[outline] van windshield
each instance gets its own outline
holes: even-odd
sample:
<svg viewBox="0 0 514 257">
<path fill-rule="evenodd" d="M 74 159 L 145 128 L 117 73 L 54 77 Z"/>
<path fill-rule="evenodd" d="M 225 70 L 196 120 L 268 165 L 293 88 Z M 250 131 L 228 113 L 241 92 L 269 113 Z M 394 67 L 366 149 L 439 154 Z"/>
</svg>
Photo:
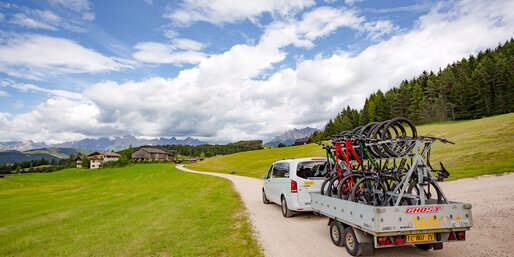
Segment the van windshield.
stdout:
<svg viewBox="0 0 514 257">
<path fill-rule="evenodd" d="M 297 176 L 305 179 L 312 178 L 324 178 L 325 168 L 326 161 L 307 161 L 305 162 L 300 162 L 297 167 Z"/>
</svg>

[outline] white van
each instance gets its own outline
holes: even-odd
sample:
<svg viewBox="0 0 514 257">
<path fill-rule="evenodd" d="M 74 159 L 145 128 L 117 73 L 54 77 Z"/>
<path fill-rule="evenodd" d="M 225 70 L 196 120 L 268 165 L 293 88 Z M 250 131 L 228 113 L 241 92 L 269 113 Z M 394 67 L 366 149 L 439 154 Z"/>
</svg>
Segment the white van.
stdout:
<svg viewBox="0 0 514 257">
<path fill-rule="evenodd" d="M 326 158 L 320 157 L 315 158 L 287 159 L 274 162 L 270 168 L 266 176 L 263 177 L 262 199 L 265 204 L 274 203 L 280 205 L 282 209 L 282 213 L 284 217 L 291 217 L 297 211 L 312 211 L 310 206 L 311 200 L 309 192 L 319 192 L 322 184 L 325 178 L 324 174 L 325 170 Z"/>
</svg>

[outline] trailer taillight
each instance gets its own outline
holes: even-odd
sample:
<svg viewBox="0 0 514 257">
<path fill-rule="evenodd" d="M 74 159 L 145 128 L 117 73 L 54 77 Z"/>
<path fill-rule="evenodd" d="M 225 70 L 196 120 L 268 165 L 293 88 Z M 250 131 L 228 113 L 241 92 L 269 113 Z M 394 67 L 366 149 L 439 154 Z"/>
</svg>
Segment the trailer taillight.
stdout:
<svg viewBox="0 0 514 257">
<path fill-rule="evenodd" d="M 295 180 L 291 180 L 291 193 L 297 193 L 298 188 L 297 183 Z"/>
<path fill-rule="evenodd" d="M 452 232 L 450 232 L 448 239 L 448 241 L 452 241 L 456 240 L 455 234 Z"/>
<path fill-rule="evenodd" d="M 383 245 L 392 245 L 393 243 L 389 237 L 378 237 L 377 240 L 378 244 L 382 246 Z"/>
<path fill-rule="evenodd" d="M 458 231 L 460 232 L 456 232 L 457 236 L 457 240 L 461 240 L 459 241 L 465 240 L 465 231 Z"/>
<path fill-rule="evenodd" d="M 394 242 L 395 245 L 401 245 L 405 243 L 405 241 L 403 239 L 399 238 L 397 239 L 395 239 Z"/>
</svg>

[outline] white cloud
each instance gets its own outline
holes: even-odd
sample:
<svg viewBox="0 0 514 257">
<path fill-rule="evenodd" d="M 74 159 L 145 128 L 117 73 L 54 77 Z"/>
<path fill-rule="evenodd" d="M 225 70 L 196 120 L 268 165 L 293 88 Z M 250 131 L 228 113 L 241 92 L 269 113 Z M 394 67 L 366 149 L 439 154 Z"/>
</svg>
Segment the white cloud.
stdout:
<svg viewBox="0 0 514 257">
<path fill-rule="evenodd" d="M 125 69 L 131 67 L 111 57 L 107 57 L 91 49 L 86 48 L 73 41 L 66 39 L 34 34 L 10 34 L 10 37 L 4 41 L 0 42 L 0 71 L 4 72 L 12 76 L 25 78 L 40 79 L 54 73 L 93 73 Z"/>
<path fill-rule="evenodd" d="M 174 64 L 183 64 L 187 63 L 191 64 L 195 64 L 200 62 L 206 58 L 206 55 L 200 52 L 192 50 L 192 51 L 184 48 L 197 48 L 197 45 L 183 45 L 179 47 L 172 45 L 166 45 L 161 43 L 155 42 L 143 42 L 138 44 L 134 47 L 137 51 L 132 55 L 135 59 L 143 62 L 163 64 L 165 63 Z M 184 49 L 187 51 L 182 51 L 178 49 Z"/>
<path fill-rule="evenodd" d="M 79 100 L 82 98 L 82 94 L 74 92 L 64 90 L 56 89 L 49 89 L 38 86 L 33 84 L 21 83 L 9 83 L 8 81 L 9 84 L 5 86 L 14 88 L 24 92 L 29 91 L 46 93 L 52 97 L 60 97 L 69 99 L 74 100 Z"/>
<path fill-rule="evenodd" d="M 357 3 L 364 1 L 365 0 L 344 0 L 345 4 L 351 6 Z"/>
<path fill-rule="evenodd" d="M 213 0 L 209 1 L 201 0 L 184 0 L 182 4 L 181 8 L 170 11 L 163 16 L 183 25 L 188 25 L 194 22 L 200 21 L 204 21 L 216 24 L 220 24 L 228 22 L 237 22 L 245 19 L 254 20 L 263 13 L 270 13 L 276 15 L 288 16 L 315 4 L 314 0 L 297 0 L 293 1 L 287 0 L 272 0 L 250 1 Z"/>
<path fill-rule="evenodd" d="M 87 0 L 49 0 L 50 2 L 51 3 L 55 5 L 59 5 L 63 7 L 82 14 L 82 19 L 86 20 L 87 21 L 91 21 L 95 19 L 95 15 L 91 11 L 91 3 Z"/>
<path fill-rule="evenodd" d="M 0 97 L 9 96 L 9 94 L 7 92 L 0 90 Z"/>
<path fill-rule="evenodd" d="M 178 38 L 173 40 L 173 47 L 178 48 L 176 49 L 190 50 L 197 51 L 202 50 L 205 46 L 203 43 L 193 40 L 185 38 Z"/>
<path fill-rule="evenodd" d="M 225 142 L 243 139 L 268 138 L 288 129 L 306 126 L 320 127 L 348 104 L 354 107 L 361 107 L 366 96 L 378 89 L 386 90 L 399 84 L 401 80 L 414 77 L 424 70 L 436 70 L 440 67 L 489 47 L 493 47 L 514 35 L 514 3 L 501 1 L 492 3 L 463 1 L 455 3 L 444 3 L 420 19 L 413 30 L 404 32 L 369 47 L 360 53 L 352 55 L 342 52 L 299 61 L 295 68 L 284 68 L 272 73 L 266 79 L 254 79 L 258 75 L 271 69 L 288 55 L 283 48 L 292 44 L 302 47 L 310 47 L 316 39 L 328 35 L 340 27 L 348 27 L 360 32 L 366 22 L 351 11 L 340 11 L 339 16 L 329 9 L 314 10 L 299 21 L 292 20 L 276 22 L 268 27 L 256 45 L 236 45 L 224 53 L 207 57 L 194 68 L 182 71 L 174 78 L 148 78 L 141 81 L 129 81 L 123 82 L 105 81 L 88 88 L 80 101 L 71 101 L 59 96 L 36 107 L 30 113 L 14 116 L 4 116 L 0 134 L 7 138 L 44 139 L 76 138 L 85 136 L 130 134 L 149 136 L 194 136 L 213 142 Z M 45 120 L 44 116 L 53 114 L 60 118 Z"/>
<path fill-rule="evenodd" d="M 21 26 L 29 28 L 38 29 L 57 30 L 57 27 L 60 22 L 60 18 L 52 12 L 47 10 L 32 10 L 28 9 L 25 13 L 18 13 L 14 15 L 10 22 Z"/>
<path fill-rule="evenodd" d="M 394 24 L 389 21 L 385 20 L 379 20 L 381 21 L 371 22 L 367 22 L 359 29 L 363 32 L 367 33 L 367 38 L 370 39 L 376 40 L 385 35 L 394 33 L 395 32 L 399 31 L 399 27 L 394 25 Z"/>
<path fill-rule="evenodd" d="M 4 20 L 9 23 L 29 29 L 40 29 L 56 31 L 62 28 L 63 29 L 74 32 L 85 32 L 85 29 L 82 28 L 79 23 L 73 20 L 67 20 L 62 18 L 53 12 L 54 11 L 46 10 L 34 9 L 13 4 L 0 4 L 0 10 L 2 9 L 6 11 L 7 15 L 2 14 L 0 21 Z"/>
</svg>

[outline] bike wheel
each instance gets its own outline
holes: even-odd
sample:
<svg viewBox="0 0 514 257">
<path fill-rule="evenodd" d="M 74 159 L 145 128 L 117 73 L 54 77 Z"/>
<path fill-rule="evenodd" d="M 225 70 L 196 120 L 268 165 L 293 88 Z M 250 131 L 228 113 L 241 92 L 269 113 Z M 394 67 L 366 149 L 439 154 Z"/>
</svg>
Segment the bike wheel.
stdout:
<svg viewBox="0 0 514 257">
<path fill-rule="evenodd" d="M 328 183 L 329 183 L 332 178 L 333 175 L 334 177 L 334 174 L 326 178 L 322 184 L 321 189 L 321 195 L 325 195 L 325 188 L 327 184 Z"/>
<path fill-rule="evenodd" d="M 352 201 L 374 206 L 383 206 L 385 202 L 386 195 L 386 191 L 384 186 L 377 178 L 371 177 L 363 177 L 357 181 L 353 188 L 351 196 Z"/>
<path fill-rule="evenodd" d="M 327 196 L 337 196 L 337 190 L 340 180 L 340 179 L 338 175 L 335 175 L 330 181 L 328 184 L 328 185 L 325 190 Z"/>
<path fill-rule="evenodd" d="M 419 185 L 416 181 L 412 181 L 410 184 L 408 190 L 407 188 L 407 193 L 415 197 L 415 198 L 411 200 L 410 204 L 413 205 L 421 205 L 421 190 L 424 190 L 425 200 L 425 205 L 432 204 L 442 204 L 444 200 L 443 199 L 442 194 L 439 189 L 440 188 L 436 187 L 434 182 L 427 183 L 427 185 Z"/>
<path fill-rule="evenodd" d="M 355 181 L 363 177 L 359 174 L 353 174 L 352 176 L 348 176 L 344 177 L 338 185 L 337 196 L 342 199 L 347 200 L 349 199 L 352 191 L 355 184 Z"/>
</svg>

